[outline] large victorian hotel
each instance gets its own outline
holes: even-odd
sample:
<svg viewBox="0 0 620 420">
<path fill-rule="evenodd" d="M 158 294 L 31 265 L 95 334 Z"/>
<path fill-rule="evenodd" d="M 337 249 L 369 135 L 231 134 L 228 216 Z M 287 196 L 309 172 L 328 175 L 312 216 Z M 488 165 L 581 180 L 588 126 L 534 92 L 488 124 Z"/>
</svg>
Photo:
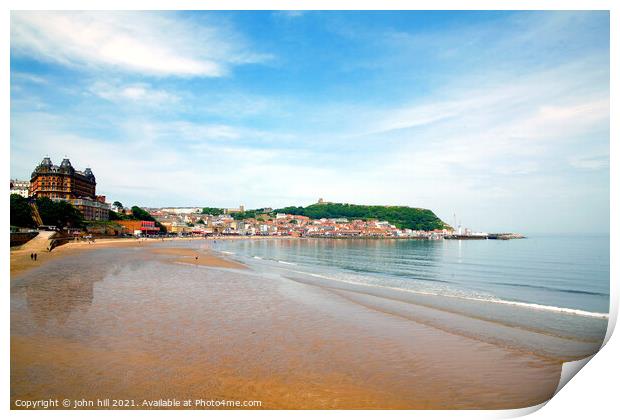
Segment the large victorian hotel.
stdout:
<svg viewBox="0 0 620 420">
<path fill-rule="evenodd" d="M 32 173 L 29 190 L 29 197 L 46 197 L 55 201 L 64 200 L 69 202 L 81 211 L 86 220 L 108 220 L 110 207 L 105 201 L 105 196 L 96 196 L 96 179 L 90 168 L 86 168 L 83 172 L 74 169 L 67 158 L 63 159 L 60 166 L 54 165 L 49 157 L 45 157 Z"/>
</svg>

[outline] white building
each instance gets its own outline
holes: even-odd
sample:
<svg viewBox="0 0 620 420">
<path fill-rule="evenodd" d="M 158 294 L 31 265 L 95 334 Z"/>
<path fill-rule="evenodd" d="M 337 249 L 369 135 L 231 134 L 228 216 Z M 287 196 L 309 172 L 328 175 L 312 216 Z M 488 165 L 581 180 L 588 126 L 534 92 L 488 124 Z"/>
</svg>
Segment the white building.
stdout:
<svg viewBox="0 0 620 420">
<path fill-rule="evenodd" d="M 13 194 L 17 194 L 25 198 L 28 198 L 29 194 L 29 190 L 30 182 L 28 181 L 19 180 L 15 179 L 15 180 L 11 179 L 10 184 L 10 193 Z"/>
<path fill-rule="evenodd" d="M 175 214 L 190 214 L 199 213 L 203 210 L 200 208 L 163 208 L 159 211 Z"/>
</svg>

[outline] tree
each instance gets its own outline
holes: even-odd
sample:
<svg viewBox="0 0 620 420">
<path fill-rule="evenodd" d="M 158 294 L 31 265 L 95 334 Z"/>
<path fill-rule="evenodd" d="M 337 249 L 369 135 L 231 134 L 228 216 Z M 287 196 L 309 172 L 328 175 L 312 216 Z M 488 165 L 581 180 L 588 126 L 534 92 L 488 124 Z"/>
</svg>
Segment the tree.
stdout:
<svg viewBox="0 0 620 420">
<path fill-rule="evenodd" d="M 197 224 L 202 224 L 204 225 L 205 223 L 202 219 L 198 219 L 197 222 Z"/>
<path fill-rule="evenodd" d="M 38 211 L 44 224 L 60 227 L 83 227 L 84 218 L 81 212 L 71 204 L 63 200 L 57 201 L 53 201 L 46 197 L 40 197 L 36 199 Z M 26 227 L 34 227 L 35 224 L 33 220 L 30 206 L 27 199 L 12 193 L 11 198 L 10 209 L 11 225 Z"/>
<path fill-rule="evenodd" d="M 155 226 L 159 227 L 161 233 L 166 233 L 167 231 L 166 227 L 164 226 L 146 211 L 137 206 L 132 206 L 131 209 L 132 214 L 131 219 L 136 220 L 151 221 L 155 222 Z"/>
<path fill-rule="evenodd" d="M 12 226 L 27 227 L 34 227 L 34 222 L 32 218 L 31 208 L 28 203 L 27 199 L 17 194 L 11 194 L 10 199 L 10 223 Z"/>
<path fill-rule="evenodd" d="M 124 218 L 120 215 L 114 211 L 113 210 L 109 210 L 109 220 L 113 221 L 116 220 L 124 220 Z"/>
<path fill-rule="evenodd" d="M 439 219 L 431 210 L 401 206 L 371 206 L 350 204 L 332 203 L 316 204 L 305 207 L 286 207 L 274 211 L 281 213 L 306 216 L 312 219 L 331 218 L 337 218 L 358 219 L 367 220 L 372 219 L 385 220 L 399 228 L 406 228 L 426 231 L 445 228 L 449 226 Z"/>
<path fill-rule="evenodd" d="M 131 209 L 132 214 L 132 218 L 135 220 L 152 221 L 156 221 L 148 212 L 144 210 L 137 206 L 132 206 Z"/>
<path fill-rule="evenodd" d="M 202 209 L 202 214 L 208 214 L 213 216 L 217 216 L 222 214 L 224 213 L 224 209 L 218 208 L 206 207 Z"/>
<path fill-rule="evenodd" d="M 255 210 L 246 210 L 248 211 L 240 212 L 236 212 L 231 214 L 234 220 L 242 220 L 250 218 L 256 218 L 257 215 Z"/>
<path fill-rule="evenodd" d="M 121 202 L 117 201 L 114 201 L 113 206 L 114 206 L 122 210 L 124 208 Z"/>
<path fill-rule="evenodd" d="M 68 202 L 61 200 L 56 202 L 46 197 L 40 197 L 36 199 L 37 208 L 44 224 L 60 227 L 83 227 L 83 215 L 78 209 Z"/>
</svg>

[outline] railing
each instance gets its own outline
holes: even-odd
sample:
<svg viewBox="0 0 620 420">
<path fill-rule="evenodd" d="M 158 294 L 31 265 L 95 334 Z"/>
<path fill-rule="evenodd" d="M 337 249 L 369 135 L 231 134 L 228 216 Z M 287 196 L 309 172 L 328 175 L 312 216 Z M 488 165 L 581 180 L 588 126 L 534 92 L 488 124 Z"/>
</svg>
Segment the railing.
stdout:
<svg viewBox="0 0 620 420">
<path fill-rule="evenodd" d="M 29 203 L 29 204 L 32 210 L 32 216 L 33 220 L 36 224 L 38 226 L 42 225 L 43 223 L 42 219 L 38 211 L 38 207 L 34 201 L 33 201 Z"/>
</svg>

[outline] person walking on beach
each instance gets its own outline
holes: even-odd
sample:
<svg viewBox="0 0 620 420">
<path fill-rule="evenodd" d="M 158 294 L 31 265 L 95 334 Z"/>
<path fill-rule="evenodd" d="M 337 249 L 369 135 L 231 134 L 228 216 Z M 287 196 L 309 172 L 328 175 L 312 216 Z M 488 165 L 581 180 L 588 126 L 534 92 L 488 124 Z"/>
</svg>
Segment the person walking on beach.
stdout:
<svg viewBox="0 0 620 420">
<path fill-rule="evenodd" d="M 32 261 L 33 259 L 34 261 L 34 253 L 31 253 L 30 257 Z"/>
<path fill-rule="evenodd" d="M 34 253 L 34 261 L 37 261 L 37 253 Z"/>
</svg>

